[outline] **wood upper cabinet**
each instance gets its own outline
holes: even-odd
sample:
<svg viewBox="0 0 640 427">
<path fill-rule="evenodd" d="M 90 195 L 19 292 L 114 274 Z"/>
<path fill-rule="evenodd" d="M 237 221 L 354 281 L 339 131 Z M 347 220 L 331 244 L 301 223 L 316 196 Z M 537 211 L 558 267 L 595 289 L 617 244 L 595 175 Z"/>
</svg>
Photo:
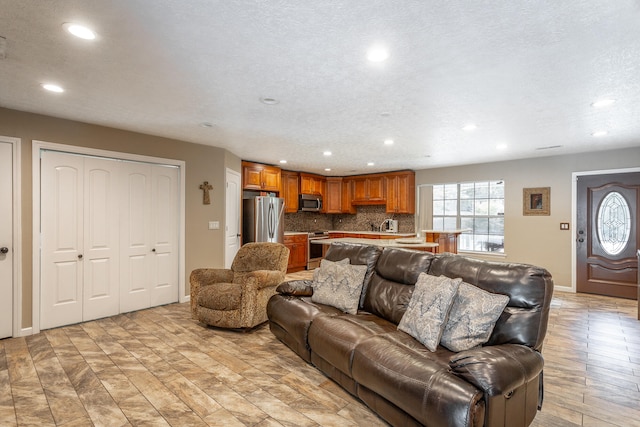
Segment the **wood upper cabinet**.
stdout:
<svg viewBox="0 0 640 427">
<path fill-rule="evenodd" d="M 326 191 L 323 199 L 325 211 L 327 213 L 342 213 L 342 193 L 343 179 L 338 177 L 326 177 Z"/>
<path fill-rule="evenodd" d="M 415 174 L 412 170 L 387 174 L 387 190 L 386 213 L 394 213 L 415 214 Z"/>
<path fill-rule="evenodd" d="M 382 204 L 386 203 L 386 175 L 367 175 L 352 178 L 353 197 L 352 202 L 354 204 Z"/>
<path fill-rule="evenodd" d="M 285 213 L 294 213 L 298 211 L 298 203 L 299 175 L 297 172 L 285 171 L 281 171 L 281 177 L 282 189 L 280 195 L 285 199 Z"/>
<path fill-rule="evenodd" d="M 268 191 L 279 192 L 281 189 L 281 169 L 278 167 L 243 161 L 242 163 L 243 177 L 243 189 L 249 190 Z"/>
<path fill-rule="evenodd" d="M 322 176 L 304 173 L 300 173 L 300 194 L 310 194 L 323 196 L 325 192 L 324 189 L 326 178 Z"/>
<path fill-rule="evenodd" d="M 342 213 L 356 214 L 357 212 L 356 208 L 353 204 L 353 183 L 351 178 L 343 178 L 342 185 Z"/>
</svg>

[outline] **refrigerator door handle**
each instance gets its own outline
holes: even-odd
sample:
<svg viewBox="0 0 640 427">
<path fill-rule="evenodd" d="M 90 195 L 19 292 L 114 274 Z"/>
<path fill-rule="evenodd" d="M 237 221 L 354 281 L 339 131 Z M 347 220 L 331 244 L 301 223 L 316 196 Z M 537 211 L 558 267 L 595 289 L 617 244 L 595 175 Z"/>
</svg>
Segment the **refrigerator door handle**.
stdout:
<svg viewBox="0 0 640 427">
<path fill-rule="evenodd" d="M 275 226 L 274 222 L 275 218 L 275 214 L 273 205 L 273 201 L 269 203 L 268 218 L 268 228 L 269 240 L 273 240 L 275 229 L 274 231 Z"/>
</svg>

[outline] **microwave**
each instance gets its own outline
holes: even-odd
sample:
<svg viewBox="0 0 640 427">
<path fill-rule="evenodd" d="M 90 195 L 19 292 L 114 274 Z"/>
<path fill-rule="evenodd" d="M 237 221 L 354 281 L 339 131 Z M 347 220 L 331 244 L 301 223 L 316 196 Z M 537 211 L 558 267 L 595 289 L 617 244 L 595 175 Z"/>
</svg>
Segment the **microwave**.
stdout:
<svg viewBox="0 0 640 427">
<path fill-rule="evenodd" d="M 322 208 L 322 196 L 309 194 L 299 194 L 299 205 L 298 210 L 300 211 L 319 212 Z"/>
</svg>

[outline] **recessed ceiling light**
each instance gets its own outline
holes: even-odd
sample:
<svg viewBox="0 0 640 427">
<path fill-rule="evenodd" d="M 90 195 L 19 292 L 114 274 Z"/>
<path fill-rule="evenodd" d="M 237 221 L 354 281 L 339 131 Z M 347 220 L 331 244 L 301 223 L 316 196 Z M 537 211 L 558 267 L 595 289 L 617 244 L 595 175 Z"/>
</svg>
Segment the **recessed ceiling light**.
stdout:
<svg viewBox="0 0 640 427">
<path fill-rule="evenodd" d="M 385 111 L 386 112 L 381 112 L 380 115 L 382 117 L 389 117 L 393 114 L 391 112 Z"/>
<path fill-rule="evenodd" d="M 607 107 L 612 105 L 617 101 L 613 99 L 602 99 L 592 103 L 591 106 L 595 108 L 600 108 Z"/>
<path fill-rule="evenodd" d="M 71 34 L 79 38 L 87 40 L 94 40 L 96 37 L 96 33 L 90 29 L 84 26 L 78 24 L 68 23 L 63 24 L 63 28 Z"/>
<path fill-rule="evenodd" d="M 508 146 L 506 145 L 508 144 L 498 144 L 497 146 L 496 144 L 496 149 L 499 150 L 506 150 Z"/>
<path fill-rule="evenodd" d="M 324 151 L 323 154 L 325 156 L 331 156 L 332 154 L 332 152 L 330 151 Z"/>
<path fill-rule="evenodd" d="M 287 160 L 283 160 L 285 159 L 278 161 L 282 164 L 286 164 L 287 162 Z"/>
<path fill-rule="evenodd" d="M 327 172 L 331 171 L 331 168 L 325 168 L 324 171 L 328 171 Z"/>
<path fill-rule="evenodd" d="M 214 125 L 212 123 L 208 122 L 203 122 L 199 124 L 200 127 L 207 128 L 212 128 Z"/>
<path fill-rule="evenodd" d="M 275 105 L 279 103 L 279 100 L 269 97 L 263 97 L 259 99 L 261 102 L 267 105 Z"/>
<path fill-rule="evenodd" d="M 57 93 L 61 93 L 65 91 L 64 90 L 61 86 L 54 84 L 42 84 L 41 87 L 46 90 L 49 91 Z"/>
<path fill-rule="evenodd" d="M 376 45 L 369 48 L 367 52 L 367 59 L 372 62 L 382 62 L 389 58 L 389 52 L 386 47 L 380 45 Z"/>
<path fill-rule="evenodd" d="M 596 131 L 591 134 L 594 137 L 602 137 L 607 135 L 608 133 L 608 131 L 603 130 L 601 131 Z"/>
<path fill-rule="evenodd" d="M 369 162 L 368 161 L 367 166 L 374 166 L 374 162 Z"/>
<path fill-rule="evenodd" d="M 394 140 L 392 139 L 385 139 L 384 142 L 385 145 L 392 145 L 394 144 Z"/>
<path fill-rule="evenodd" d="M 465 131 L 472 131 L 477 129 L 477 125 L 472 123 L 465 125 L 462 129 Z"/>
</svg>

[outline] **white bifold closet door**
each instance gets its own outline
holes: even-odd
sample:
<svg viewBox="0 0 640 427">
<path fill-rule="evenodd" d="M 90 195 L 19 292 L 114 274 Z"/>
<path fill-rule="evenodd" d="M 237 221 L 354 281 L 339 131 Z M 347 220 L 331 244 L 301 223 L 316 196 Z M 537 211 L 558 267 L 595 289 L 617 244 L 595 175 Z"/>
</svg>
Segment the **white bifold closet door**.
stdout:
<svg viewBox="0 0 640 427">
<path fill-rule="evenodd" d="M 108 316 L 119 313 L 119 293 L 118 272 L 119 257 L 118 214 L 118 162 L 112 160 L 73 155 L 49 151 L 44 151 L 41 158 L 41 328 L 49 328 Z"/>
<path fill-rule="evenodd" d="M 91 157 L 43 150 L 41 161 L 41 329 L 45 329 L 178 301 L 178 257 L 179 169 L 175 167 Z"/>
<path fill-rule="evenodd" d="M 120 273 L 121 313 L 178 301 L 178 207 L 179 169 L 175 167 L 129 162 L 122 162 L 121 222 L 120 226 L 121 246 L 121 268 Z"/>
</svg>

